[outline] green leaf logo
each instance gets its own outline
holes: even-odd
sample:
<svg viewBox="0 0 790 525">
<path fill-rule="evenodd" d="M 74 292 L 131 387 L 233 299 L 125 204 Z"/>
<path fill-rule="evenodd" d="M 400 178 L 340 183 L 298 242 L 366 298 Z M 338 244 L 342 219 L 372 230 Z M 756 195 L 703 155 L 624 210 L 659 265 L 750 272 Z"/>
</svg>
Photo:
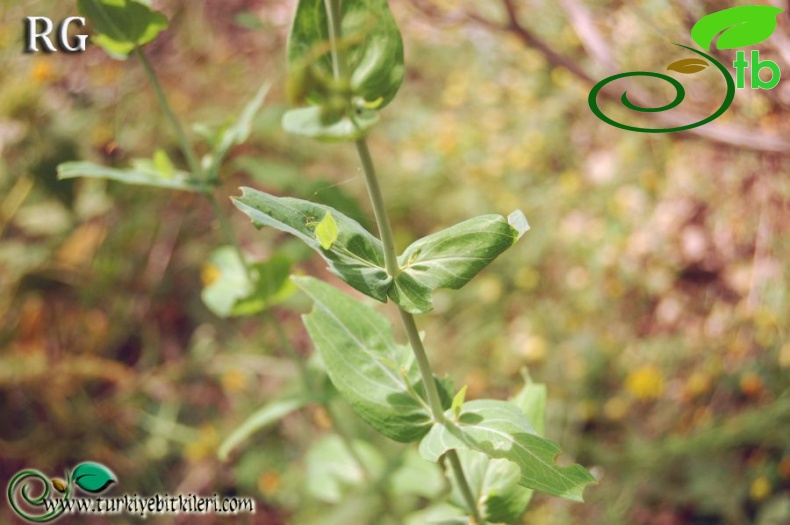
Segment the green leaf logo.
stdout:
<svg viewBox="0 0 790 525">
<path fill-rule="evenodd" d="M 771 6 L 757 5 L 753 6 L 741 6 L 723 10 L 706 16 L 699 20 L 693 27 L 691 31 L 692 39 L 705 50 L 709 49 L 717 35 L 721 34 L 716 43 L 717 49 L 730 49 L 749 46 L 762 42 L 771 36 L 776 28 L 776 18 L 783 9 Z"/>
<path fill-rule="evenodd" d="M 83 490 L 87 492 L 97 494 L 102 492 L 111 484 L 118 481 L 114 473 L 104 466 L 98 463 L 92 462 L 82 462 L 74 470 L 72 476 L 73 482 Z"/>
<path fill-rule="evenodd" d="M 684 74 L 692 74 L 703 70 L 708 67 L 709 64 L 705 60 L 697 58 L 688 58 L 676 61 L 667 66 L 667 70 L 675 71 Z"/>
</svg>

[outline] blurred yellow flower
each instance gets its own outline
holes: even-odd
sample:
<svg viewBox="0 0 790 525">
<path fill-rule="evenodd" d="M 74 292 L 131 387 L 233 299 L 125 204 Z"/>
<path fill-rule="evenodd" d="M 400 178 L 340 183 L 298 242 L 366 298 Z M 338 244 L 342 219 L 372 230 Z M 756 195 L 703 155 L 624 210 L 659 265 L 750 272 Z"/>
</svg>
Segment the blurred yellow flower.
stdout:
<svg viewBox="0 0 790 525">
<path fill-rule="evenodd" d="M 695 371 L 687 378 L 685 385 L 685 391 L 688 397 L 694 398 L 703 395 L 709 391 L 711 386 L 711 377 L 707 373 L 699 371 Z"/>
<path fill-rule="evenodd" d="M 42 58 L 37 58 L 34 62 L 30 71 L 31 79 L 36 83 L 41 84 L 53 81 L 57 77 L 53 69 L 52 64 L 48 59 Z"/>
<path fill-rule="evenodd" d="M 203 286 L 205 287 L 209 286 L 215 282 L 220 278 L 221 274 L 219 268 L 215 265 L 211 263 L 206 263 L 203 267 L 201 271 L 201 281 Z"/>
<path fill-rule="evenodd" d="M 257 486 L 260 492 L 265 495 L 269 495 L 277 491 L 280 485 L 280 476 L 278 472 L 272 470 L 264 472 L 258 479 Z"/>
<path fill-rule="evenodd" d="M 650 365 L 645 365 L 631 372 L 627 377 L 625 383 L 626 390 L 637 399 L 644 400 L 657 399 L 661 394 L 664 387 L 664 378 L 662 372 L 655 367 Z"/>
<path fill-rule="evenodd" d="M 332 421 L 328 413 L 324 407 L 320 406 L 315 409 L 313 413 L 313 418 L 315 425 L 322 429 L 330 429 L 332 426 Z"/>
<path fill-rule="evenodd" d="M 247 377 L 241 370 L 230 370 L 221 375 L 221 383 L 224 389 L 231 392 L 237 392 L 243 390 L 247 385 Z"/>
<path fill-rule="evenodd" d="M 184 455 L 189 462 L 197 462 L 215 454 L 219 442 L 216 428 L 210 425 L 206 425 L 199 430 L 198 437 L 193 441 L 185 446 L 184 451 Z"/>
<path fill-rule="evenodd" d="M 545 358 L 547 353 L 547 345 L 545 341 L 542 337 L 536 335 L 532 335 L 527 337 L 520 349 L 520 354 L 525 358 L 528 363 L 533 364 L 542 362 Z"/>
<path fill-rule="evenodd" d="M 764 388 L 763 382 L 759 375 L 753 372 L 748 372 L 741 377 L 739 385 L 742 393 L 749 397 L 758 397 L 763 392 Z"/>
<path fill-rule="evenodd" d="M 772 493 L 772 487 L 770 481 L 764 476 L 760 476 L 753 481 L 750 487 L 749 492 L 750 498 L 756 501 L 761 501 L 767 498 Z"/>
</svg>

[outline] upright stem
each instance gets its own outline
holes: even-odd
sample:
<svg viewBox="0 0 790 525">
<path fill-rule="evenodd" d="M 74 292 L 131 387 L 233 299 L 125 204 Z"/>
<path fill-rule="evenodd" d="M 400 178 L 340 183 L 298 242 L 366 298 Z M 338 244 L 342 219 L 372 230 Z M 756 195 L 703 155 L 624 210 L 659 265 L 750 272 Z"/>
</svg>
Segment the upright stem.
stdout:
<svg viewBox="0 0 790 525">
<path fill-rule="evenodd" d="M 383 245 L 385 260 L 385 267 L 388 274 L 394 278 L 399 272 L 399 265 L 397 259 L 392 231 L 375 171 L 374 165 L 366 142 L 364 138 L 356 140 L 356 145 L 363 169 L 365 175 L 366 185 Z"/>
<path fill-rule="evenodd" d="M 463 468 L 456 450 L 452 449 L 445 454 L 449 460 L 460 490 L 468 509 L 475 520 L 475 525 L 482 525 L 485 523 L 479 512 L 476 500 L 465 476 Z"/>
<path fill-rule="evenodd" d="M 394 278 L 400 271 L 397 259 L 392 231 L 376 175 L 374 167 L 365 138 L 356 141 L 357 149 L 362 163 L 369 195 L 383 246 L 387 273 Z M 430 407 L 435 421 L 440 422 L 444 421 L 444 414 L 439 395 L 423 345 L 413 316 L 399 308 L 400 315 L 411 346 L 414 352 L 426 391 Z"/>
<path fill-rule="evenodd" d="M 388 218 L 373 164 L 365 139 L 355 141 L 365 175 L 367 187 L 383 246 L 387 273 L 394 278 L 399 272 L 391 226 Z M 445 418 L 437 386 L 423 345 L 413 315 L 399 308 L 400 316 L 417 362 L 434 420 L 438 423 L 444 422 Z M 483 521 L 478 510 L 476 501 L 465 476 L 463 469 L 456 451 L 452 449 L 446 454 L 450 462 L 455 478 L 469 511 L 479 525 Z"/>
<path fill-rule="evenodd" d="M 364 172 L 368 192 L 383 245 L 386 272 L 394 279 L 400 273 L 391 226 L 376 175 L 374 165 L 365 139 L 361 138 L 356 141 L 356 146 Z M 400 316 L 417 362 L 434 421 L 441 424 L 446 420 L 435 380 L 413 316 L 399 307 Z M 329 22 L 328 33 L 329 33 L 334 77 L 338 79 L 346 75 L 344 56 L 338 48 L 338 42 L 342 36 L 340 0 L 324 0 Z M 456 452 L 453 448 L 447 454 L 455 477 L 471 516 L 480 524 L 484 523 Z"/>
<path fill-rule="evenodd" d="M 159 104 L 166 116 L 172 128 L 175 133 L 181 149 L 186 158 L 191 173 L 201 182 L 205 182 L 202 168 L 189 142 L 179 121 L 172 110 L 156 74 L 146 56 L 140 47 L 135 47 L 135 53 L 142 64 L 147 77 L 154 90 Z"/>
</svg>

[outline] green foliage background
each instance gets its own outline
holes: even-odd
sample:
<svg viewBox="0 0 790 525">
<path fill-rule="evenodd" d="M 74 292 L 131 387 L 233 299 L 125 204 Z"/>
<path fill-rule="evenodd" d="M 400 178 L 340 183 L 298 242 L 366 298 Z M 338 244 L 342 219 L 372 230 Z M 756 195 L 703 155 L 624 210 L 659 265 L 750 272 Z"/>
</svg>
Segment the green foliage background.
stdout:
<svg viewBox="0 0 790 525">
<path fill-rule="evenodd" d="M 696 135 L 643 135 L 605 126 L 587 108 L 588 83 L 561 65 L 564 59 L 596 81 L 614 71 L 659 70 L 687 55 L 672 42 L 691 44 L 689 28 L 701 15 L 734 5 L 728 2 L 515 2 L 528 33 L 504 30 L 507 2 L 390 2 L 404 36 L 407 78 L 370 138 L 401 250 L 418 238 L 476 215 L 523 209 L 533 228 L 515 247 L 459 292 L 437 291 L 434 315 L 420 317 L 435 368 L 468 386 L 467 400 L 487 396 L 505 399 L 519 389 L 522 369 L 549 386 L 546 434 L 600 478 L 581 505 L 536 495 L 525 524 L 778 524 L 790 519 L 790 342 L 789 338 L 790 180 L 787 176 L 789 79 L 770 91 L 739 90 L 730 111 Z M 111 466 L 125 491 L 253 495 L 260 505 L 255 523 L 312 523 L 333 518 L 311 494 L 305 453 L 329 424 L 321 409 L 303 409 L 253 437 L 226 462 L 217 460 L 217 445 L 246 417 L 293 382 L 295 367 L 282 351 L 273 323 L 279 324 L 305 358 L 313 352 L 299 319 L 308 302 L 300 295 L 263 317 L 225 321 L 213 316 L 199 298 L 216 271 L 206 256 L 222 242 L 210 209 L 196 196 L 97 180 L 55 181 L 56 164 L 82 158 L 118 167 L 163 147 L 178 166 L 184 165 L 137 61 L 115 62 L 93 46 L 85 54 L 22 55 L 21 19 L 36 14 L 59 19 L 76 13 L 70 2 L 1 1 L 0 47 L 0 480 L 27 466 L 54 474 L 88 459 Z M 227 196 L 243 184 L 329 204 L 364 224 L 370 214 L 353 148 L 290 137 L 278 125 L 287 105 L 282 78 L 291 3 L 244 0 L 155 1 L 172 26 L 146 49 L 183 121 L 226 124 L 267 79 L 276 82 L 246 144 L 231 151 L 229 168 L 221 174 Z M 293 241 L 272 231 L 257 232 L 224 201 L 246 250 L 262 259 L 279 250 L 298 262 L 298 272 L 327 276 L 323 263 Z M 724 96 L 713 71 L 687 78 L 687 113 L 702 114 Z M 790 73 L 785 50 L 790 30 L 785 13 L 761 52 Z M 344 419 L 354 432 L 391 447 L 345 408 Z M 609 51 L 597 50 L 580 20 L 592 19 Z M 718 51 L 722 63 L 731 65 L 735 51 Z M 533 36 L 562 58 L 543 52 Z"/>
</svg>

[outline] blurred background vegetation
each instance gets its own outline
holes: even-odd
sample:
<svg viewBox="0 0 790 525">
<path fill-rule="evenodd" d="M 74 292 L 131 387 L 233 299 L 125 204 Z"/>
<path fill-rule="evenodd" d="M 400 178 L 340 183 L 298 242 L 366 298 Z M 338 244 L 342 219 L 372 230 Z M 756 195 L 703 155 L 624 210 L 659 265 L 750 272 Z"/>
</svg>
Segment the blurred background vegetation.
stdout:
<svg viewBox="0 0 790 525">
<path fill-rule="evenodd" d="M 531 524 L 790 524 L 790 301 L 790 176 L 790 77 L 771 91 L 739 90 L 730 111 L 713 123 L 686 134 L 652 135 L 622 131 L 600 122 L 586 106 L 591 83 L 619 71 L 659 71 L 688 54 L 672 43 L 690 44 L 689 29 L 699 17 L 738 2 L 663 0 L 521 1 L 413 0 L 390 2 L 405 36 L 407 73 L 405 85 L 370 138 L 400 245 L 474 215 L 523 209 L 533 227 L 521 242 L 460 292 L 440 292 L 434 313 L 420 317 L 435 369 L 470 387 L 467 397 L 506 397 L 519 389 L 522 368 L 549 386 L 548 435 L 601 479 L 581 504 L 537 496 L 523 522 Z M 331 425 L 322 408 L 305 408 L 255 435 L 222 463 L 217 457 L 218 444 L 253 411 L 282 392 L 298 373 L 272 328 L 279 324 L 304 358 L 313 352 L 298 317 L 306 305 L 298 295 L 263 316 L 225 321 L 213 315 L 200 300 L 201 287 L 212 278 L 206 256 L 223 243 L 210 207 L 196 196 L 96 180 L 56 181 L 56 165 L 81 158 L 119 167 L 162 146 L 181 167 L 184 163 L 137 60 L 113 61 L 96 47 L 82 54 L 22 54 L 22 18 L 41 14 L 57 19 L 77 13 L 73 2 L 0 1 L 0 480 L 28 466 L 54 475 L 88 458 L 113 468 L 125 493 L 221 493 L 255 497 L 259 513 L 247 523 L 312 523 L 331 506 L 315 498 L 307 483 L 306 451 Z M 360 219 L 371 216 L 353 148 L 292 137 L 282 132 L 284 48 L 293 3 L 285 0 L 154 0 L 172 25 L 146 50 L 183 122 L 218 126 L 228 121 L 267 79 L 275 85 L 254 125 L 251 140 L 231 152 L 219 194 L 234 195 L 241 184 L 334 204 Z M 284 236 L 255 230 L 222 199 L 246 250 L 260 260 L 278 251 L 296 261 L 296 271 L 327 276 L 322 264 Z M 724 96 L 716 71 L 682 79 L 689 97 L 678 111 L 706 117 Z M 776 34 L 758 48 L 790 76 L 790 23 L 782 13 Z M 343 422 L 353 433 L 380 440 L 346 408 Z M 661 86 L 634 83 L 659 100 L 672 96 Z M 602 109 L 624 121 L 635 118 L 611 102 Z M 723 51 L 718 58 L 731 65 L 735 52 Z M 3 503 L 0 520 L 12 520 Z"/>
</svg>

